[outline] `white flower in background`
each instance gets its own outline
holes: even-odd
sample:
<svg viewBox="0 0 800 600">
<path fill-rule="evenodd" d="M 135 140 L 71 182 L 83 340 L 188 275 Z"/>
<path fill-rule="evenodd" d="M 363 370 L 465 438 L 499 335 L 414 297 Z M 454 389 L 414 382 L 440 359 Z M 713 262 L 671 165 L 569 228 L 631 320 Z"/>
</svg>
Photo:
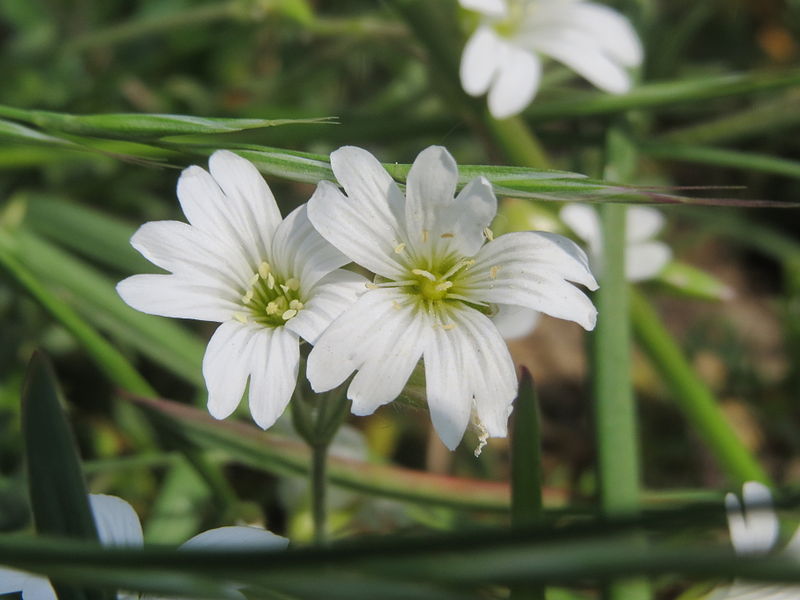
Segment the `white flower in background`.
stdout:
<svg viewBox="0 0 800 600">
<path fill-rule="evenodd" d="M 664 216 L 657 210 L 649 207 L 631 206 L 626 210 L 626 232 L 625 273 L 628 280 L 634 282 L 649 279 L 658 275 L 672 258 L 672 252 L 665 243 L 652 239 L 664 228 Z M 561 219 L 579 237 L 586 242 L 590 259 L 595 273 L 601 273 L 603 266 L 603 243 L 601 226 L 598 212 L 591 206 L 576 204 L 564 206 L 560 212 Z"/>
<path fill-rule="evenodd" d="M 780 527 L 778 518 L 772 506 L 772 497 L 768 487 L 760 483 L 751 481 L 744 484 L 742 493 L 743 505 L 735 494 L 727 493 L 725 500 L 728 523 L 732 543 L 736 554 L 755 556 L 767 554 L 774 550 L 779 537 Z M 711 596 L 712 600 L 795 600 L 800 597 L 800 586 L 794 585 L 743 582 L 737 580 L 731 585 L 720 589 Z M 800 557 L 800 530 L 799 528 L 781 553 L 790 555 L 796 559 Z"/>
<path fill-rule="evenodd" d="M 617 94 L 627 92 L 631 86 L 631 79 L 626 69 L 641 65 L 643 52 L 638 36 L 627 19 L 609 7 L 581 0 L 459 0 L 462 7 L 481 13 L 481 23 L 466 44 L 461 58 L 460 75 L 463 88 L 469 95 L 480 96 L 488 91 L 489 110 L 495 118 L 506 118 L 519 113 L 532 101 L 539 87 L 542 69 L 540 55 L 547 56 L 564 64 L 604 91 Z"/>
<path fill-rule="evenodd" d="M 143 534 L 140 521 L 132 506 L 120 498 L 114 496 L 90 494 L 89 500 L 101 544 L 107 547 L 123 547 L 138 548 L 143 546 Z M 232 526 L 214 529 L 200 533 L 183 544 L 181 548 L 199 549 L 272 550 L 283 550 L 288 546 L 289 540 L 257 527 Z M 0 594 L 9 594 L 21 592 L 23 600 L 57 600 L 55 592 L 47 577 L 0 566 Z M 139 599 L 140 595 L 127 592 L 120 592 L 117 597 L 121 600 L 130 600 Z M 141 600 L 157 600 L 154 596 L 141 596 Z M 246 596 L 239 594 L 243 600 Z"/>
<path fill-rule="evenodd" d="M 263 428 L 269 428 L 286 408 L 294 390 L 298 373 L 300 337 L 312 344 L 329 323 L 347 307 L 364 288 L 362 276 L 338 268 L 350 261 L 315 232 L 307 217 L 305 204 L 283 219 L 268 185 L 250 162 L 227 151 L 218 151 L 209 158 L 210 173 L 195 165 L 184 170 L 177 185 L 178 199 L 189 222 L 163 221 L 145 223 L 132 238 L 131 244 L 154 264 L 172 273 L 136 275 L 119 283 L 116 289 L 125 302 L 142 312 L 164 316 L 222 322 L 210 340 L 202 366 L 208 390 L 209 413 L 219 419 L 229 416 L 236 408 L 249 381 L 249 405 L 254 421 Z"/>
<path fill-rule="evenodd" d="M 308 379 L 316 392 L 335 388 L 358 370 L 347 391 L 355 415 L 366 415 L 397 397 L 422 356 L 425 365 L 427 398 L 433 424 L 447 448 L 457 447 L 474 411 L 486 436 L 503 437 L 518 386 L 513 363 L 498 326 L 511 332 L 527 327 L 535 310 L 577 322 L 588 330 L 594 327 L 597 313 L 589 298 L 569 281 L 596 288 L 585 254 L 570 240 L 554 234 L 535 232 L 510 233 L 493 240 L 488 226 L 496 214 L 497 203 L 490 182 L 481 176 L 469 182 L 454 200 L 458 176 L 457 165 L 445 148 L 433 146 L 419 153 L 407 177 L 406 197 L 381 165 L 368 151 L 353 147 L 343 147 L 331 154 L 331 166 L 347 197 L 331 182 L 322 181 L 309 202 L 309 218 L 321 235 L 357 263 L 376 274 L 375 283 L 320 336 L 308 358 Z"/>
</svg>

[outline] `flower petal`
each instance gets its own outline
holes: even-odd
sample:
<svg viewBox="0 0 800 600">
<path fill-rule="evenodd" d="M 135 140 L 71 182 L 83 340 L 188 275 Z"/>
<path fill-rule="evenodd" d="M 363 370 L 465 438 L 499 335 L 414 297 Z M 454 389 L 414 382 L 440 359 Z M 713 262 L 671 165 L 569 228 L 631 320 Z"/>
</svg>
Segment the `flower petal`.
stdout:
<svg viewBox="0 0 800 600">
<path fill-rule="evenodd" d="M 505 437 L 507 433 L 507 423 L 517 391 L 518 386 L 514 365 L 507 347 L 497 329 L 488 317 L 473 309 L 465 310 L 451 311 L 451 316 L 462 341 L 462 366 L 460 371 L 468 378 L 478 417 L 490 437 Z"/>
<path fill-rule="evenodd" d="M 393 305 L 393 313 L 389 315 L 361 350 L 363 361 L 348 388 L 348 399 L 352 400 L 352 413 L 361 416 L 371 414 L 379 407 L 392 401 L 399 396 L 422 355 L 427 328 L 432 328 L 432 323 L 412 303 L 398 304 Z"/>
<path fill-rule="evenodd" d="M 272 329 L 262 328 L 257 333 L 253 342 L 253 350 L 250 354 L 250 369 L 249 408 L 254 421 L 263 429 L 271 427 L 284 411 L 290 400 L 296 385 L 299 367 L 299 341 L 296 335 L 282 327 Z"/>
<path fill-rule="evenodd" d="M 540 31 L 530 38 L 530 44 L 536 51 L 547 55 L 564 64 L 579 74 L 597 87 L 609 93 L 620 94 L 629 91 L 631 84 L 630 76 L 623 67 L 603 53 L 595 40 L 579 31 L 566 29 L 557 29 L 550 31 Z"/>
<path fill-rule="evenodd" d="M 642 45 L 636 32 L 628 19 L 613 9 L 609 7 L 589 2 L 574 2 L 562 8 L 564 20 L 568 21 L 569 27 L 581 30 L 584 34 L 593 38 L 595 42 L 610 58 L 624 66 L 633 67 L 641 64 L 643 57 Z"/>
<path fill-rule="evenodd" d="M 490 26 L 480 25 L 468 40 L 463 51 L 460 64 L 460 77 L 462 86 L 465 92 L 472 96 L 480 96 L 487 92 L 493 80 L 500 65 L 499 61 L 502 55 L 502 41 Z"/>
<path fill-rule="evenodd" d="M 488 16 L 500 18 L 506 16 L 508 9 L 506 0 L 459 0 L 460 5 L 466 9 L 476 11 Z"/>
<path fill-rule="evenodd" d="M 497 312 L 490 317 L 493 323 L 501 335 L 506 340 L 511 340 L 525 337 L 533 331 L 538 323 L 541 316 L 539 312 L 525 307 L 503 304 L 497 304 Z"/>
<path fill-rule="evenodd" d="M 727 494 L 725 500 L 729 528 L 733 545 L 737 554 L 762 554 L 771 550 L 777 540 L 779 533 L 779 525 L 777 517 L 772 507 L 772 498 L 769 489 L 762 484 L 755 482 L 746 482 L 743 487 L 744 513 L 737 497 L 733 494 Z"/>
<path fill-rule="evenodd" d="M 220 284 L 238 291 L 244 288 L 253 273 L 245 257 L 189 224 L 177 221 L 157 221 L 144 223 L 131 238 L 131 245 L 149 261 L 157 266 L 188 279 L 193 279 L 200 283 Z"/>
<path fill-rule="evenodd" d="M 4 567 L 0 567 L 0 594 L 13 594 L 21 591 L 23 600 L 57 600 L 56 594 L 47 577 L 37 575 L 14 569 Z"/>
<path fill-rule="evenodd" d="M 396 257 L 395 248 L 399 247 L 404 237 L 398 233 L 399 226 L 395 217 L 387 214 L 387 210 L 365 208 L 360 202 L 344 196 L 335 185 L 327 181 L 321 181 L 308 203 L 308 215 L 316 230 L 329 242 L 353 261 L 373 272 L 388 278 L 396 278 L 401 276 L 403 270 Z"/>
<path fill-rule="evenodd" d="M 120 497 L 98 494 L 89 494 L 89 501 L 98 533 L 99 540 L 103 546 L 114 547 L 141 547 L 143 543 L 143 534 L 141 524 L 138 516 L 131 505 Z"/>
<path fill-rule="evenodd" d="M 465 365 L 462 352 L 469 342 L 465 339 L 465 331 L 459 328 L 447 329 L 436 327 L 427 332 L 423 357 L 425 368 L 426 396 L 433 426 L 447 449 L 453 450 L 458 446 L 468 425 L 473 407 L 473 391 L 469 385 L 471 379 L 463 370 Z"/>
<path fill-rule="evenodd" d="M 541 77 L 541 61 L 533 52 L 527 49 L 509 44 L 505 44 L 496 78 L 491 86 L 488 97 L 488 106 L 492 116 L 498 119 L 508 118 L 522 111 L 533 99 L 537 93 Z"/>
<path fill-rule="evenodd" d="M 133 275 L 118 283 L 116 287 L 117 292 L 128 305 L 142 312 L 161 316 L 221 322 L 228 320 L 240 308 L 233 297 L 231 290 L 202 285 L 182 279 L 176 275 L 156 274 Z"/>
<path fill-rule="evenodd" d="M 298 278 L 301 284 L 301 293 L 304 297 L 317 281 L 332 271 L 350 262 L 348 258 L 323 238 L 314 228 L 308 218 L 307 205 L 303 204 L 287 216 L 279 225 L 272 241 L 271 257 L 274 262 L 273 266 L 284 279 L 292 277 Z"/>
<path fill-rule="evenodd" d="M 485 245 L 476 257 L 476 262 L 470 269 L 467 275 L 459 284 L 470 297 L 486 302 L 498 304 L 512 304 L 543 312 L 555 317 L 574 321 L 588 330 L 593 329 L 596 319 L 596 309 L 586 295 L 567 281 L 572 281 L 596 290 L 597 285 L 589 269 L 585 254 L 571 241 L 559 235 L 543 232 L 519 232 L 504 235 Z"/>
<path fill-rule="evenodd" d="M 304 304 L 304 308 L 293 318 L 286 323 L 285 327 L 313 345 L 325 329 L 350 306 L 354 303 L 360 295 L 366 291 L 367 279 L 353 272 L 339 269 L 327 275 L 316 284 L 309 292 L 310 298 Z"/>
<path fill-rule="evenodd" d="M 643 206 L 629 206 L 626 211 L 626 242 L 639 242 L 648 240 L 656 236 L 663 229 L 665 222 L 664 214 L 654 208 Z"/>
<path fill-rule="evenodd" d="M 182 545 L 180 549 L 198 550 L 202 549 L 217 550 L 283 550 L 289 545 L 289 539 L 277 535 L 264 529 L 256 527 L 234 526 L 226 526 L 205 531 L 193 537 Z"/>
<path fill-rule="evenodd" d="M 228 321 L 219 326 L 210 339 L 203 360 L 202 369 L 208 392 L 208 410 L 215 419 L 223 419 L 231 415 L 239 404 L 244 393 L 251 367 L 251 355 L 261 327 L 253 323 L 244 324 L 237 321 Z"/>
<path fill-rule="evenodd" d="M 343 383 L 352 372 L 363 367 L 368 360 L 382 357 L 378 350 L 390 354 L 394 353 L 394 359 L 402 368 L 411 363 L 416 364 L 422 353 L 422 339 L 417 340 L 419 347 L 408 348 L 409 339 L 406 335 L 401 342 L 395 339 L 399 332 L 415 330 L 415 318 L 408 307 L 401 306 L 405 295 L 394 289 L 382 288 L 368 291 L 359 298 L 356 303 L 333 322 L 317 341 L 308 358 L 307 375 L 313 389 L 318 392 L 327 391 Z M 383 371 L 387 377 L 382 383 L 378 397 L 366 398 L 362 395 L 369 386 L 369 378 L 382 366 L 373 360 L 353 390 L 354 379 L 348 394 L 357 393 L 358 408 L 354 402 L 353 412 L 357 414 L 368 414 L 381 404 L 391 401 L 402 389 L 410 372 L 403 375 L 396 369 L 392 372 L 384 366 Z M 397 350 L 404 350 L 408 354 L 403 358 L 396 356 Z"/>
<path fill-rule="evenodd" d="M 496 213 L 497 203 L 491 184 L 483 177 L 477 178 L 468 184 L 456 199 L 454 197 L 458 176 L 458 169 L 454 160 L 447 150 L 440 146 L 432 146 L 419 153 L 408 174 L 406 196 L 406 227 L 411 253 L 416 255 L 418 262 L 433 258 L 439 260 L 450 255 L 473 256 L 484 242 L 484 229 L 489 226 Z"/>
<path fill-rule="evenodd" d="M 225 195 L 231 211 L 237 213 L 241 227 L 239 233 L 244 243 L 255 245 L 259 249 L 261 257 L 269 249 L 272 236 L 282 219 L 281 214 L 271 190 L 262 176 L 251 162 L 227 150 L 218 150 L 209 159 L 209 172 Z"/>
<path fill-rule="evenodd" d="M 657 240 L 643 243 L 632 244 L 627 247 L 625 258 L 625 268 L 626 278 L 630 281 L 640 281 L 652 278 L 660 273 L 672 258 L 672 250 L 664 243 Z"/>
<path fill-rule="evenodd" d="M 579 237 L 586 242 L 593 252 L 599 251 L 602 247 L 602 235 L 598 213 L 593 207 L 581 204 L 568 204 L 562 208 L 559 214 L 562 221 Z"/>
</svg>

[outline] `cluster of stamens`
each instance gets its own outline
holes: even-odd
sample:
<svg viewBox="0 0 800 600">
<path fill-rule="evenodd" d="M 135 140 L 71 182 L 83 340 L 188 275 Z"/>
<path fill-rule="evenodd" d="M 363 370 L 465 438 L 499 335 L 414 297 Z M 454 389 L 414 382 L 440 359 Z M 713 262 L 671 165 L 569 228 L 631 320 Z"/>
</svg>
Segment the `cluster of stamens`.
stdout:
<svg viewBox="0 0 800 600">
<path fill-rule="evenodd" d="M 263 261 L 248 282 L 248 288 L 241 298 L 242 305 L 249 310 L 249 314 L 242 312 L 238 312 L 233 315 L 235 319 L 243 323 L 251 319 L 261 324 L 274 327 L 282 325 L 295 316 L 303 309 L 304 305 L 299 296 L 300 282 L 297 278 L 289 278 L 285 282 L 275 277 L 270 264 Z"/>
</svg>

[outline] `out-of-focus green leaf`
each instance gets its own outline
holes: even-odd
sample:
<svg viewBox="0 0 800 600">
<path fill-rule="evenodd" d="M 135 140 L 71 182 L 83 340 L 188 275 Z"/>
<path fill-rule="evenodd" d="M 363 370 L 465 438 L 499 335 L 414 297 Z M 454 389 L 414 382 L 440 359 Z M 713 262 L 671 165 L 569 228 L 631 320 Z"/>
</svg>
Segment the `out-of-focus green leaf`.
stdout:
<svg viewBox="0 0 800 600">
<path fill-rule="evenodd" d="M 61 395 L 51 366 L 42 354 L 36 353 L 31 359 L 22 396 L 22 423 L 25 442 L 30 501 L 37 532 L 44 535 L 68 537 L 98 542 L 97 530 L 88 500 L 88 493 L 81 469 L 76 444 L 62 408 Z M 61 600 L 84 599 L 103 599 L 103 594 L 81 589 L 54 580 L 53 584 Z"/>
<path fill-rule="evenodd" d="M 672 261 L 659 273 L 655 280 L 667 286 L 680 294 L 695 298 L 706 300 L 730 300 L 736 293 L 727 285 L 712 275 L 688 264 L 676 261 Z"/>
<path fill-rule="evenodd" d="M 676 81 L 658 82 L 639 85 L 626 94 L 616 95 L 599 92 L 589 92 L 581 95 L 571 90 L 570 96 L 552 101 L 536 101 L 525 112 L 525 118 L 537 121 L 605 114 L 611 114 L 637 109 L 650 109 L 682 103 L 687 103 L 790 87 L 800 84 L 800 69 L 787 69 L 775 72 L 755 72 L 735 74 L 728 74 Z"/>
<path fill-rule="evenodd" d="M 55 319 L 74 335 L 109 379 L 121 387 L 135 393 L 150 395 L 154 392 L 151 387 L 120 353 L 89 325 L 68 305 L 63 302 L 44 285 L 41 280 L 16 258 L 14 251 L 14 242 L 7 232 L 0 231 L 0 265 Z"/>
<path fill-rule="evenodd" d="M 37 236 L 21 228 L 13 233 L 13 245 L 15 256 L 53 292 L 61 296 L 68 305 L 74 306 L 87 321 L 129 343 L 139 351 L 191 383 L 202 386 L 203 380 L 200 367 L 204 350 L 205 342 L 174 321 L 141 313 L 127 306 L 116 293 L 114 286 L 116 282 L 79 260 L 51 245 Z"/>
</svg>

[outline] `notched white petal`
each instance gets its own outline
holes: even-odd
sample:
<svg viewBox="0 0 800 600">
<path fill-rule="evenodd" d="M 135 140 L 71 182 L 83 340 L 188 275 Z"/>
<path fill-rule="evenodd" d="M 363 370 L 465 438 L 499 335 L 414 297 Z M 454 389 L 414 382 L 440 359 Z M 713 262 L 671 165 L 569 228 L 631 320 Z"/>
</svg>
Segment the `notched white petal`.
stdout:
<svg viewBox="0 0 800 600">
<path fill-rule="evenodd" d="M 110 547 L 139 547 L 143 545 L 143 534 L 141 524 L 138 516 L 131 505 L 120 497 L 98 494 L 89 494 L 89 501 L 101 544 Z"/>
<path fill-rule="evenodd" d="M 480 96 L 487 92 L 500 66 L 502 42 L 491 28 L 485 25 L 479 27 L 468 40 L 462 54 L 460 65 L 460 78 L 464 91 L 471 96 Z"/>
</svg>

